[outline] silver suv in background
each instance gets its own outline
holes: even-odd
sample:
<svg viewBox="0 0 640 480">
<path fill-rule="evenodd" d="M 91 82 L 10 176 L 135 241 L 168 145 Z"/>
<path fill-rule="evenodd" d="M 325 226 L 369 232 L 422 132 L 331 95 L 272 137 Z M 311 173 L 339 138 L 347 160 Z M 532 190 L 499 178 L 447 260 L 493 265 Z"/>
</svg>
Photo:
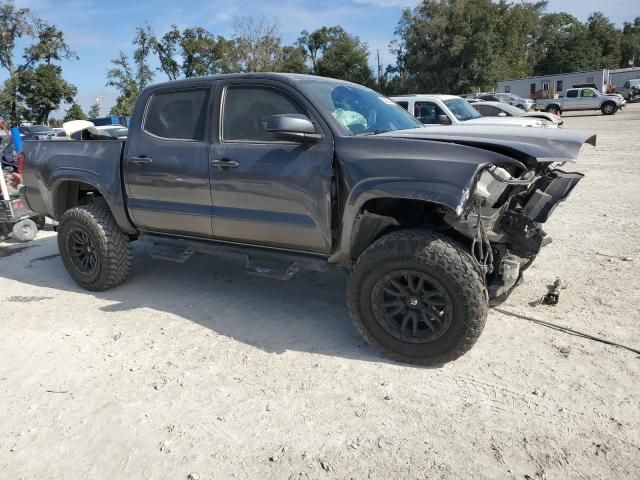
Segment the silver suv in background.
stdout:
<svg viewBox="0 0 640 480">
<path fill-rule="evenodd" d="M 517 95 L 509 93 L 487 93 L 477 95 L 476 98 L 482 100 L 487 101 L 500 102 L 508 104 L 517 107 L 524 111 L 530 111 L 535 106 L 535 101 L 531 99 L 525 99 Z"/>
<path fill-rule="evenodd" d="M 623 87 L 621 92 L 622 96 L 627 100 L 625 101 L 631 102 L 633 98 L 640 96 L 640 78 L 635 79 L 631 79 L 626 81 Z"/>
</svg>

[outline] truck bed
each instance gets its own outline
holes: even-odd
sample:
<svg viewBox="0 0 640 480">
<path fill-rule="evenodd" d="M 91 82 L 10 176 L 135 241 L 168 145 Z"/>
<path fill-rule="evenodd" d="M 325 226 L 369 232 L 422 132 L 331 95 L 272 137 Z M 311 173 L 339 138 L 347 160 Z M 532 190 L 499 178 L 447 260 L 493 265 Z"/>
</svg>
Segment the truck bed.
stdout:
<svg viewBox="0 0 640 480">
<path fill-rule="evenodd" d="M 113 140 L 25 141 L 23 148 L 25 159 L 25 170 L 23 180 L 25 186 L 24 197 L 31 209 L 45 214 L 55 220 L 63 213 L 57 206 L 57 201 L 65 198 L 69 192 L 57 187 L 64 182 L 77 181 L 80 189 L 84 183 L 91 182 L 91 186 L 100 191 L 111 209 L 120 227 L 127 232 L 135 232 L 126 212 L 125 199 L 122 178 L 122 157 L 125 141 Z"/>
</svg>

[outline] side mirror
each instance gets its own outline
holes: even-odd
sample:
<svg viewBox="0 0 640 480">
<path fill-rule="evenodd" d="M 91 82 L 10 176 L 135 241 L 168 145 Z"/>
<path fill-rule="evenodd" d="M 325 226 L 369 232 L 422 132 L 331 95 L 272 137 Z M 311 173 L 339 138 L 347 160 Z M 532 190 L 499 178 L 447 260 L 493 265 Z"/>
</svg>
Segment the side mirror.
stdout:
<svg viewBox="0 0 640 480">
<path fill-rule="evenodd" d="M 505 112 L 501 112 L 496 116 L 501 117 L 507 117 L 507 114 Z"/>
<path fill-rule="evenodd" d="M 443 114 L 439 115 L 438 114 L 437 120 L 438 118 L 438 123 L 442 125 L 449 125 L 452 123 L 450 118 L 446 115 Z"/>
<path fill-rule="evenodd" d="M 311 121 L 304 115 L 300 114 L 283 114 L 270 117 L 267 124 L 267 131 L 271 133 L 278 138 L 296 142 L 312 142 L 320 139 L 321 135 L 317 133 L 315 128 Z"/>
</svg>

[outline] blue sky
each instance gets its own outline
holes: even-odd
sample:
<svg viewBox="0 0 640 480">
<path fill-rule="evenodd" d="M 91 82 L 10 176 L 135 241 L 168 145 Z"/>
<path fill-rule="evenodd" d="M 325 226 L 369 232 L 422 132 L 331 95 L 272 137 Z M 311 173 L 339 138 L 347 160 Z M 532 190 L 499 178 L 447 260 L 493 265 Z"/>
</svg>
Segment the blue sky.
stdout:
<svg viewBox="0 0 640 480">
<path fill-rule="evenodd" d="M 65 78 L 79 88 L 78 99 L 86 110 L 101 95 L 104 99 L 104 110 L 109 110 L 118 92 L 105 86 L 105 75 L 110 59 L 115 57 L 120 49 L 130 53 L 135 27 L 147 21 L 157 33 L 164 32 L 174 23 L 180 27 L 203 26 L 216 35 L 230 36 L 235 18 L 245 16 L 274 18 L 279 22 L 282 39 L 286 43 L 294 42 L 303 29 L 312 30 L 324 25 L 340 25 L 366 42 L 373 55 L 379 48 L 383 62 L 393 62 L 387 48 L 403 7 L 413 7 L 419 2 L 415 0 L 218 0 L 196 0 L 171 2 L 154 0 L 103 1 L 79 0 L 15 0 L 17 7 L 30 7 L 36 14 L 64 31 L 67 41 L 78 54 L 80 60 L 63 63 Z M 548 11 L 566 11 L 584 20 L 595 10 L 601 10 L 619 25 L 640 15 L 640 3 L 632 0 L 610 0 L 606 3 L 599 0 L 550 0 Z M 156 81 L 166 80 L 164 74 L 157 72 Z M 6 78 L 5 73 L 0 73 L 0 81 Z"/>
</svg>

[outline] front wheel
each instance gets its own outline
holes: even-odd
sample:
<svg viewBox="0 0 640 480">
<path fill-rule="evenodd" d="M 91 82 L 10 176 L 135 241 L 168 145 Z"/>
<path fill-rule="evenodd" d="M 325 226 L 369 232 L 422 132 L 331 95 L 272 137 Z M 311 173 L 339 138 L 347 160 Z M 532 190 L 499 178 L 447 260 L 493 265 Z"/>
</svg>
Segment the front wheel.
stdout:
<svg viewBox="0 0 640 480">
<path fill-rule="evenodd" d="M 617 106 L 612 102 L 606 102 L 603 106 L 602 104 L 601 110 L 603 115 L 610 115 L 615 114 L 617 110 Z"/>
<path fill-rule="evenodd" d="M 62 260 L 70 276 L 83 288 L 93 291 L 102 291 L 113 287 L 125 281 L 130 272 L 132 263 L 132 253 L 128 237 L 121 232 L 106 203 L 100 199 L 93 203 L 77 207 L 66 211 L 60 220 L 58 231 L 58 246 Z"/>
<path fill-rule="evenodd" d="M 546 112 L 551 113 L 555 115 L 559 115 L 560 113 L 560 108 L 557 106 L 555 105 L 551 105 L 547 107 Z"/>
<path fill-rule="evenodd" d="M 487 316 L 488 298 L 484 283 L 470 256 L 465 249 L 447 237 L 425 230 L 398 230 L 377 240 L 360 256 L 351 273 L 347 294 L 349 309 L 356 328 L 369 344 L 390 358 L 407 363 L 423 365 L 438 365 L 457 359 L 473 346 L 482 332 Z"/>
</svg>

